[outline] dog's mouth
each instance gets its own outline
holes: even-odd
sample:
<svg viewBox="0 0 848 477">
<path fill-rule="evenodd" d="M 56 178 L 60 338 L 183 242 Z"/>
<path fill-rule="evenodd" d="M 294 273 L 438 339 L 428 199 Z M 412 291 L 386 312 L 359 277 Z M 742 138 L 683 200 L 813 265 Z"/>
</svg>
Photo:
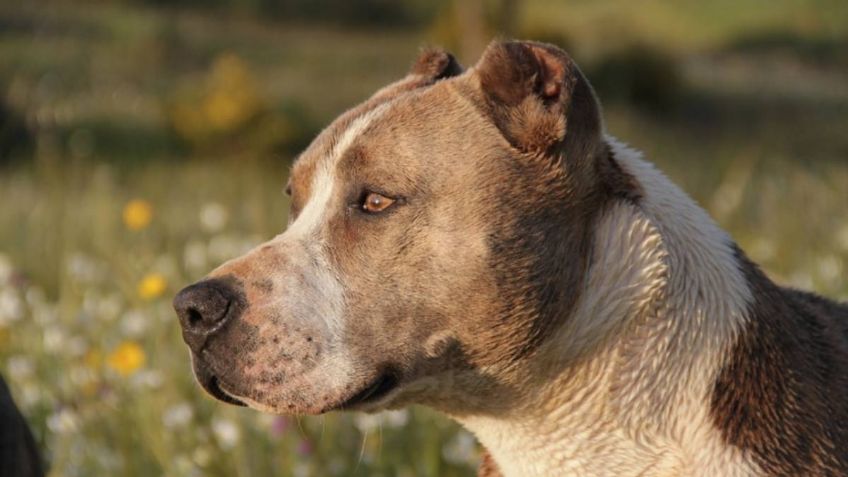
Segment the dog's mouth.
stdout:
<svg viewBox="0 0 848 477">
<path fill-rule="evenodd" d="M 239 406 L 248 406 L 246 404 L 225 391 L 221 386 L 219 378 L 203 363 L 199 359 L 195 358 L 194 365 L 195 376 L 200 384 L 210 395 L 219 400 L 226 403 Z"/>
<path fill-rule="evenodd" d="M 318 414 L 333 411 L 360 409 L 369 405 L 376 403 L 398 388 L 401 380 L 397 371 L 392 368 L 388 368 L 379 372 L 375 378 L 369 382 L 356 393 L 337 404 L 331 405 L 318 412 Z M 216 399 L 229 404 L 246 407 L 250 405 L 241 398 L 233 393 L 210 366 L 195 356 L 193 362 L 194 373 L 198 382 L 205 391 Z"/>
<path fill-rule="evenodd" d="M 349 398 L 337 405 L 331 407 L 326 411 L 339 410 L 345 410 L 377 402 L 398 387 L 400 380 L 397 373 L 392 370 L 386 370 L 382 372 L 372 381 L 361 390 Z"/>
</svg>

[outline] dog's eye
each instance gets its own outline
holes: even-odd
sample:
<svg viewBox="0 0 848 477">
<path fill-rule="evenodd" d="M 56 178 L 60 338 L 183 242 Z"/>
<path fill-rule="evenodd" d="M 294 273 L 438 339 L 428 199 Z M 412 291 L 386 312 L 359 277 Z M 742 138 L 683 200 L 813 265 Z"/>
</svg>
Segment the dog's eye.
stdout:
<svg viewBox="0 0 848 477">
<path fill-rule="evenodd" d="M 364 195 L 361 205 L 362 211 L 369 213 L 378 213 L 383 211 L 395 203 L 395 199 L 390 198 L 375 192 L 369 192 Z"/>
</svg>

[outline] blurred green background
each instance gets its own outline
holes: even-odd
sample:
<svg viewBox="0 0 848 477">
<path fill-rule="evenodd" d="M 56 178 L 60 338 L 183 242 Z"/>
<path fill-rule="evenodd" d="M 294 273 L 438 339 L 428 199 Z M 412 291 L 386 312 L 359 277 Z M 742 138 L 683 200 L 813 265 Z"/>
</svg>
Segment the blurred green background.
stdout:
<svg viewBox="0 0 848 477">
<path fill-rule="evenodd" d="M 846 299 L 848 241 L 848 4 L 844 0 L 698 1 L 409 0 L 174 0 L 26 1 L 0 0 L 0 366 L 49 461 L 51 475 L 200 476 L 313 475 L 472 476 L 478 457 L 473 438 L 445 419 L 422 409 L 374 415 L 332 415 L 316 418 L 271 417 L 207 399 L 193 381 L 169 297 L 225 260 L 282 231 L 288 203 L 282 193 L 291 159 L 326 123 L 385 84 L 403 76 L 422 45 L 443 45 L 469 66 L 494 35 L 558 43 L 572 53 L 600 93 L 609 131 L 642 151 L 688 191 L 779 281 Z"/>
</svg>

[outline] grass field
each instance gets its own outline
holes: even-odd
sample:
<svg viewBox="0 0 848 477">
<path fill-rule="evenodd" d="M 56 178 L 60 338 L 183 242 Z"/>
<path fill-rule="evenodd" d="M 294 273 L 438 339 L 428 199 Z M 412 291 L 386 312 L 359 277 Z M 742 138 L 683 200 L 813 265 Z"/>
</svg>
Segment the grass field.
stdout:
<svg viewBox="0 0 848 477">
<path fill-rule="evenodd" d="M 372 29 L 265 21 L 249 15 L 116 4 L 32 3 L 23 6 L 0 1 L 0 97 L 29 133 L 18 137 L 22 157 L 0 156 L 0 367 L 46 454 L 53 476 L 123 475 L 132 476 L 293 476 L 322 475 L 447 476 L 472 475 L 478 457 L 474 439 L 449 421 L 423 408 L 377 415 L 332 415 L 316 418 L 273 417 L 213 402 L 194 384 L 169 297 L 223 261 L 283 230 L 288 205 L 282 192 L 291 158 L 325 122 L 404 72 L 421 44 L 454 41 L 439 17 L 431 28 Z M 600 88 L 609 130 L 646 154 L 698 200 L 774 278 L 836 297 L 848 298 L 848 8 L 838 1 L 712 2 L 558 2 L 537 0 L 526 3 L 515 33 L 565 42 Z"/>
</svg>

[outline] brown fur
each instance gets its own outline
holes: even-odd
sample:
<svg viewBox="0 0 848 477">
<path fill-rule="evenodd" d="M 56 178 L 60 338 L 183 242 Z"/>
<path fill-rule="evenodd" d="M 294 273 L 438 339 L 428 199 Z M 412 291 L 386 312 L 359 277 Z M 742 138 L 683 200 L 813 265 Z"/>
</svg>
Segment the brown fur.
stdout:
<svg viewBox="0 0 848 477">
<path fill-rule="evenodd" d="M 848 475 L 848 384 L 846 329 L 848 325 L 848 308 L 809 293 L 783 289 L 774 284 L 740 250 L 738 257 L 755 297 L 747 329 L 742 333 L 716 383 L 712 398 L 712 412 L 714 421 L 728 443 L 751 452 L 762 469 L 769 475 Z"/>
<path fill-rule="evenodd" d="M 327 206 L 333 212 L 315 238 L 325 244 L 329 264 L 344 285 L 346 332 L 342 342 L 359 368 L 395 373 L 402 382 L 421 382 L 438 375 L 457 384 L 437 390 L 413 387 L 400 393 L 394 403 L 422 402 L 457 413 L 490 405 L 477 400 L 486 393 L 467 394 L 468 386 L 499 395 L 503 406 L 510 406 L 510 389 L 523 379 L 519 359 L 531 355 L 574 306 L 587 268 L 594 221 L 609 201 L 639 196 L 633 181 L 618 167 L 602 140 L 599 109 L 588 84 L 566 54 L 545 44 L 493 43 L 471 74 L 465 74 L 450 54 L 426 50 L 406 78 L 381 90 L 329 126 L 298 159 L 291 173 L 292 219 L 296 218 L 312 194 L 313 176 L 346 129 L 358 118 L 391 101 L 391 107 L 347 148 L 336 166 L 335 194 Z M 336 344 L 324 343 L 320 329 L 296 324 L 321 308 L 298 299 L 309 282 L 318 251 L 313 244 L 274 241 L 217 269 L 211 277 L 231 277 L 241 284 L 249 307 L 237 320 L 218 333 L 202 353 L 227 389 L 273 407 L 300 412 L 321 412 L 334 406 L 372 379 L 375 371 L 364 373 L 344 389 L 314 390 L 298 378 Z M 398 205 L 380 217 L 366 216 L 352 208 L 364 187 L 398 198 Z M 496 85 L 494 72 L 510 72 L 528 81 Z M 497 381 L 482 377 L 475 371 L 488 366 L 504 371 Z M 226 366 L 232 356 L 240 356 L 241 367 Z M 415 343 L 397 352 L 397 343 Z M 280 305 L 279 297 L 294 294 Z M 533 77 L 540 83 L 527 86 Z"/>
<path fill-rule="evenodd" d="M 599 219 L 622 202 L 637 208 L 645 192 L 635 178 L 623 169 L 604 138 L 600 108 L 588 82 L 568 55 L 552 46 L 531 42 L 493 42 L 476 66 L 465 74 L 449 53 L 425 50 L 405 78 L 383 89 L 330 124 L 294 163 L 289 187 L 293 227 L 319 186 L 325 187 L 321 214 L 305 214 L 315 225 L 277 238 L 214 271 L 206 283 L 230 283 L 241 301 L 230 320 L 210 334 L 186 334 L 200 377 L 214 377 L 227 392 L 263 410 L 293 413 L 320 413 L 345 407 L 380 382 L 391 382 L 393 395 L 384 405 L 426 404 L 455 416 L 497 416 L 525 409 L 530 382 L 568 371 L 547 361 L 552 336 L 566 329 L 589 276 Z M 711 397 L 712 418 L 727 444 L 752 453 L 761 468 L 773 475 L 847 473 L 848 411 L 845 405 L 848 310 L 807 293 L 783 290 L 770 282 L 739 253 L 739 260 L 755 297 L 748 322 L 721 371 Z M 631 377 L 644 369 L 641 361 L 657 358 L 656 350 L 640 349 L 619 356 Z M 373 191 L 395 200 L 393 206 L 374 216 L 361 210 L 362 196 Z M 482 476 L 501 475 L 488 453 L 479 469 Z M 660 337 L 670 349 L 685 355 L 685 340 Z M 332 359 L 343 353 L 344 376 L 333 376 Z M 673 329 L 650 322 L 649 332 Z M 838 325 L 823 315 L 844 317 Z M 652 410 L 673 402 L 644 405 Z M 649 386 L 653 381 L 643 379 L 635 384 Z M 645 391 L 633 399 L 651 399 Z M 655 318 L 642 312 L 640 321 Z"/>
</svg>

